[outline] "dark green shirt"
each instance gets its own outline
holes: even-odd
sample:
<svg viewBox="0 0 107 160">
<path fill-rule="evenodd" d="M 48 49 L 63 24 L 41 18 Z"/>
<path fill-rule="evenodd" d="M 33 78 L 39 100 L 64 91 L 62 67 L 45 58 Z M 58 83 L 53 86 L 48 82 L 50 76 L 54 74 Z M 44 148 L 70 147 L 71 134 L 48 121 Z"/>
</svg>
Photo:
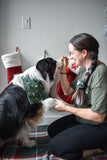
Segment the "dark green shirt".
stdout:
<svg viewBox="0 0 107 160">
<path fill-rule="evenodd" d="M 78 108 L 92 108 L 90 109 L 94 112 L 101 113 L 107 113 L 107 66 L 105 64 L 101 63 L 99 64 L 98 64 L 96 68 L 90 77 L 88 83 L 86 91 L 85 102 L 83 106 L 79 106 L 75 104 L 74 106 Z M 71 87 L 75 90 L 76 90 L 76 85 L 78 80 L 83 80 L 84 78 L 85 73 L 85 69 L 83 69 L 78 75 L 75 80 L 71 83 Z M 76 117 L 77 121 L 81 122 L 79 123 L 84 123 L 99 124 L 99 123 L 84 119 L 77 116 Z M 103 123 L 107 123 L 107 117 L 106 117 Z"/>
</svg>

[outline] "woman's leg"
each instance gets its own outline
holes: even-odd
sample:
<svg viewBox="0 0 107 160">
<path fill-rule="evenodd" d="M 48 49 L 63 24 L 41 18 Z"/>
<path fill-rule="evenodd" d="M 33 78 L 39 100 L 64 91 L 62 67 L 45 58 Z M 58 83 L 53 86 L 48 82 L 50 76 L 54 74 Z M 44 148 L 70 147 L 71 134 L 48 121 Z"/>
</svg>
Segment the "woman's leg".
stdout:
<svg viewBox="0 0 107 160">
<path fill-rule="evenodd" d="M 71 160 L 80 160 L 82 157 L 84 149 L 85 150 L 91 149 L 102 148 L 106 146 L 107 144 L 107 124 L 96 125 L 86 124 L 79 124 L 77 125 L 72 127 L 61 132 L 55 136 L 50 140 L 50 142 L 49 146 L 52 153 L 58 157 L 60 157 L 64 159 Z"/>
<path fill-rule="evenodd" d="M 66 129 L 78 124 L 81 124 L 77 122 L 75 118 L 75 115 L 71 114 L 66 116 L 65 116 L 55 121 L 49 125 L 48 129 L 48 133 L 51 138 L 55 136 L 57 134 L 61 132 Z"/>
</svg>

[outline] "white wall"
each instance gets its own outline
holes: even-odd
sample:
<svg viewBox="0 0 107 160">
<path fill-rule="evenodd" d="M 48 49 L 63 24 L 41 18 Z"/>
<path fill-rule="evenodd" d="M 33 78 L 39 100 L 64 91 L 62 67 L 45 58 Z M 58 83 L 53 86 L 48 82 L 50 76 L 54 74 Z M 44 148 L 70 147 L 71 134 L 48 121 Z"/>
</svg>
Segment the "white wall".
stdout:
<svg viewBox="0 0 107 160">
<path fill-rule="evenodd" d="M 103 13 L 106 6 L 107 8 L 107 0 L 1 0 L 0 5 L 1 9 L 0 10 L 1 14 L 0 15 L 0 55 L 15 51 L 15 47 L 18 46 L 20 47 L 22 58 L 22 66 L 24 70 L 34 64 L 39 58 L 43 57 L 44 51 L 46 49 L 50 56 L 54 58 L 58 58 L 62 55 L 69 55 L 68 46 L 68 42 L 72 36 L 81 32 L 87 32 L 91 34 L 97 38 L 101 46 L 100 51 L 100 56 L 99 54 L 100 59 L 107 63 L 107 40 L 102 34 L 104 28 L 104 24 L 107 24 L 107 18 L 105 18 Z M 0 68 L 0 72 L 1 76 L 0 81 L 0 90 L 2 90 L 6 84 L 6 74 L 5 70 L 0 62 L 1 67 Z M 22 16 L 27 16 L 31 17 L 31 29 L 22 29 L 21 24 L 22 26 Z"/>
<path fill-rule="evenodd" d="M 39 58 L 43 57 L 45 48 L 50 56 L 57 59 L 62 55 L 69 55 L 68 47 L 68 43 L 71 38 L 76 34 L 83 32 L 87 32 L 92 35 L 96 37 L 100 44 L 100 51 L 99 58 L 107 64 L 107 40 L 102 34 L 105 24 L 107 24 L 107 18 L 104 18 L 104 10 L 107 5 L 107 0 L 0 0 L 0 55 L 6 54 L 10 52 L 14 52 L 17 45 L 21 49 L 22 65 L 23 70 L 35 64 Z M 5 87 L 7 83 L 6 76 L 6 71 L 0 59 L 0 91 Z M 22 29 L 22 16 L 26 16 L 31 17 L 31 29 Z"/>
</svg>

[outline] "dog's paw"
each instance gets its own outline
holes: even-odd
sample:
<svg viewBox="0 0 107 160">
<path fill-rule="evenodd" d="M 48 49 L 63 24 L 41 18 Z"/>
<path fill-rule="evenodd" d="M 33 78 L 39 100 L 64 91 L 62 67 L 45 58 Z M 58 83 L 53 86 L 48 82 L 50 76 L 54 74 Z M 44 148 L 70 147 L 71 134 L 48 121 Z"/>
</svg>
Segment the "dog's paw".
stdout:
<svg viewBox="0 0 107 160">
<path fill-rule="evenodd" d="M 54 107 L 56 104 L 55 99 L 53 98 L 48 98 L 43 101 L 42 102 L 44 110 L 45 111 L 49 110 L 49 109 Z"/>
<path fill-rule="evenodd" d="M 26 142 L 23 142 L 23 145 L 29 147 L 37 146 L 35 145 L 37 144 L 35 140 L 30 140 Z"/>
</svg>

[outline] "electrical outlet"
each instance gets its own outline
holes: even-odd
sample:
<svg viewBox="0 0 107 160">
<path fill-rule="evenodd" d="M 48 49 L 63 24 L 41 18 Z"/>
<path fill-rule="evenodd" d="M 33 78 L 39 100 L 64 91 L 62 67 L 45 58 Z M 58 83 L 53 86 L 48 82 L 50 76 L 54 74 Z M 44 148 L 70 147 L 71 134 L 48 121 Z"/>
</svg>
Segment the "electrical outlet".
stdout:
<svg viewBox="0 0 107 160">
<path fill-rule="evenodd" d="M 29 29 L 30 27 L 30 17 L 28 17 L 22 16 L 22 28 L 25 29 Z"/>
</svg>

